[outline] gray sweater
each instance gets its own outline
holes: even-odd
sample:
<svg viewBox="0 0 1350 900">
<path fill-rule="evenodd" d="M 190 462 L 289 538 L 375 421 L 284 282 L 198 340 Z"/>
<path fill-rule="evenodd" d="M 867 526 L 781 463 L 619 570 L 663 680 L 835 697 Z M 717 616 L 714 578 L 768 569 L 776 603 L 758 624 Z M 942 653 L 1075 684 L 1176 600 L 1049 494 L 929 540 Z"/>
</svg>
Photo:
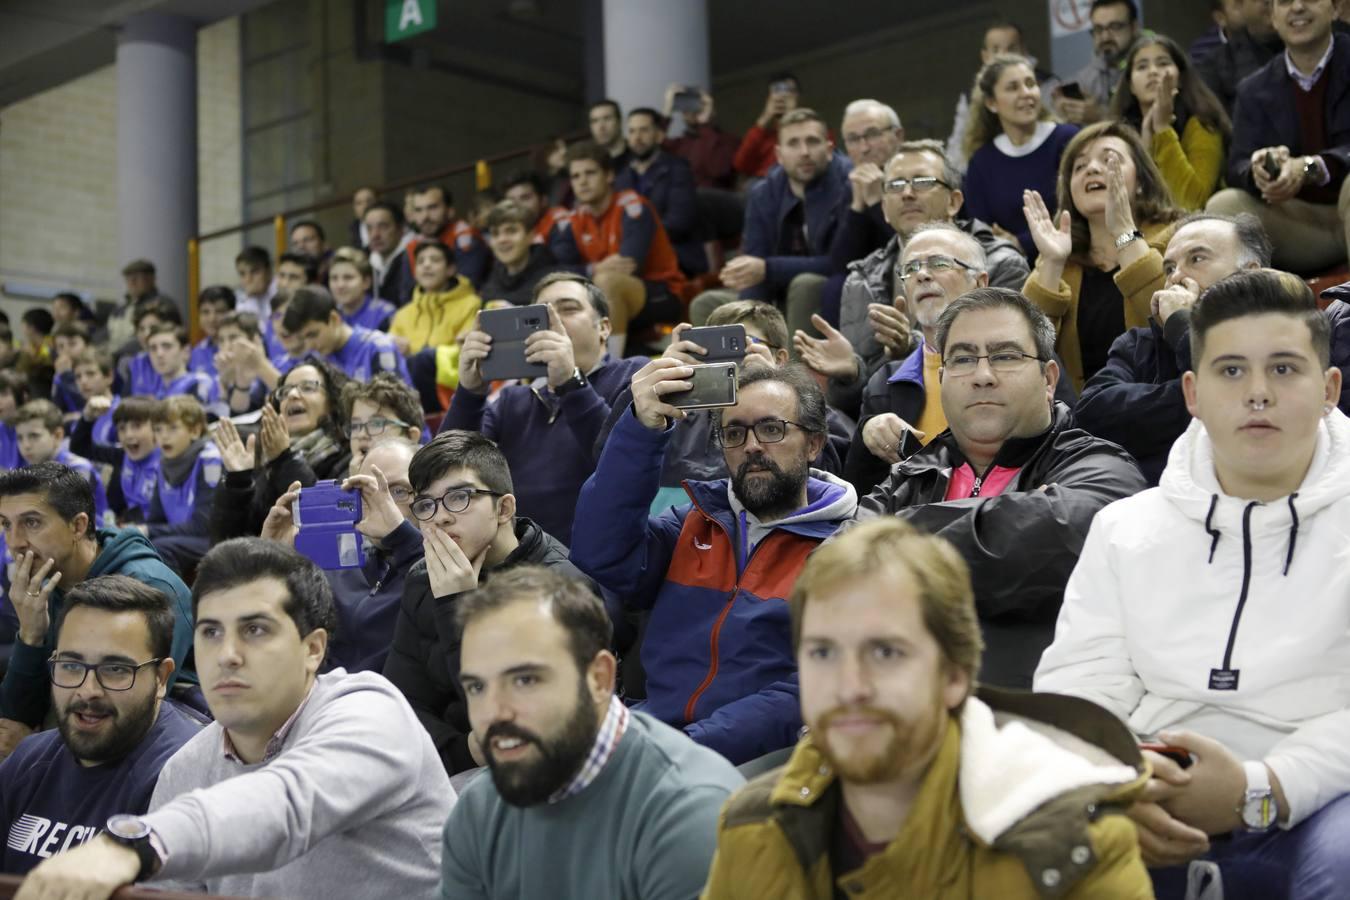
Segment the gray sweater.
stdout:
<svg viewBox="0 0 1350 900">
<path fill-rule="evenodd" d="M 164 765 L 146 819 L 161 839 L 169 856 L 154 886 L 237 896 L 332 900 L 435 897 L 440 857 L 440 831 L 456 800 L 435 747 L 402 695 L 382 676 L 368 672 L 349 674 L 341 669 L 319 676 L 277 755 L 254 766 L 228 759 L 222 749 L 222 727 L 214 722 L 186 744 Z"/>
<path fill-rule="evenodd" d="M 744 780 L 726 759 L 644 713 L 632 712 L 629 725 L 612 757 L 596 779 L 580 793 L 557 803 L 520 808 L 505 804 L 487 773 L 469 783 L 445 826 L 442 892 L 443 900 L 554 900 L 558 898 L 604 898 L 608 900 L 689 900 L 700 895 L 715 851 L 718 817 L 722 805 Z"/>
</svg>

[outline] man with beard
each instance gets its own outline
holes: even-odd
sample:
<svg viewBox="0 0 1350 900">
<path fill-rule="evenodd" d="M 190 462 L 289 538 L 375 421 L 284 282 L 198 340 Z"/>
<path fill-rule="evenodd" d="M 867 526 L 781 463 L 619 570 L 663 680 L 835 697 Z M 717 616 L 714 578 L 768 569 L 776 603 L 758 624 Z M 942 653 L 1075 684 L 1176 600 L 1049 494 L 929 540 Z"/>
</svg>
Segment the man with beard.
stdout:
<svg viewBox="0 0 1350 900">
<path fill-rule="evenodd" d="M 1133 736 L 1121 721 L 1095 705 L 1055 695 L 1015 694 L 976 687 L 981 639 L 969 573 L 951 545 L 892 520 L 860 526 L 815 552 L 797 581 L 791 600 L 793 635 L 800 672 L 802 711 L 809 728 L 785 766 L 752 780 L 726 806 L 705 900 L 776 897 L 963 897 L 1029 900 L 1036 897 L 1142 899 L 1153 895 L 1132 826 L 1118 806 L 1140 792 L 1149 773 Z"/>
<path fill-rule="evenodd" d="M 165 699 L 169 673 L 175 669 L 171 654 L 174 615 L 166 596 L 158 590 L 121 574 L 90 579 L 68 593 L 58 626 L 55 650 L 48 664 L 57 727 L 27 739 L 0 767 L 0 833 L 7 841 L 0 853 L 0 873 L 23 874 L 49 856 L 91 840 L 101 831 L 110 815 L 121 812 L 145 813 L 162 765 L 200 729 L 198 724 Z"/>
<path fill-rule="evenodd" d="M 585 584 L 555 570 L 525 565 L 493 576 L 484 587 L 459 599 L 454 616 L 463 636 L 460 679 L 476 734 L 481 734 L 491 778 L 479 776 L 467 788 L 445 826 L 441 896 L 447 899 L 535 900 L 539 898 L 634 898 L 638 900 L 688 900 L 701 890 L 714 850 L 718 810 L 743 780 L 728 762 L 642 711 L 631 711 L 614 695 L 617 660 L 610 651 L 611 625 L 604 606 Z"/>
<path fill-rule="evenodd" d="M 1062 121 L 1080 125 L 1092 123 L 1103 118 L 1124 72 L 1119 63 L 1139 32 L 1138 11 L 1134 0 L 1092 0 L 1089 13 L 1090 33 L 1093 43 L 1094 57 L 1084 68 L 1072 76 L 1067 84 L 1076 84 L 1080 90 L 1079 97 L 1070 97 L 1057 88 L 1054 95 L 1054 107 Z"/>
<path fill-rule="evenodd" d="M 936 375 L 947 428 L 919 451 L 893 465 L 888 478 L 860 502 L 860 517 L 896 516 L 953 544 L 969 565 L 984 643 L 983 683 L 1015 688 L 1029 688 L 1040 654 L 1050 644 L 1064 589 L 1095 514 L 1108 504 L 1141 491 L 1147 486 L 1133 459 L 1121 448 L 1074 427 L 1068 407 L 1054 399 L 1061 369 L 1053 356 L 1054 330 L 1047 317 L 1021 294 L 1006 288 L 982 287 L 951 301 L 938 319 L 932 344 L 940 353 Z"/>
<path fill-rule="evenodd" d="M 488 272 L 492 259 L 488 247 L 477 228 L 457 216 L 450 192 L 442 186 L 433 184 L 416 188 L 412 194 L 414 222 L 417 234 L 407 248 L 407 264 L 415 271 L 416 249 L 419 242 L 439 242 L 453 251 L 456 272 L 469 279 L 476 288 Z"/>
<path fill-rule="evenodd" d="M 661 149 L 665 136 L 665 120 L 655 109 L 640 107 L 629 112 L 627 120 L 627 145 L 630 153 L 628 165 L 617 172 L 614 182 L 615 191 L 633 190 L 647 198 L 655 209 L 673 245 L 682 271 L 690 277 L 708 271 L 708 261 L 699 232 L 696 192 L 691 166 L 683 159 Z"/>
<path fill-rule="evenodd" d="M 633 377 L 631 413 L 620 417 L 603 448 L 595 471 L 581 491 L 572 538 L 572 561 L 632 611 L 650 613 L 641 649 L 648 698 L 640 708 L 739 764 L 793 744 L 801 724 L 785 597 L 808 554 L 856 514 L 856 494 L 849 484 L 810 466 L 827 440 L 826 404 L 819 386 L 802 367 L 745 366 L 739 374 L 737 404 L 723 409 L 715 425 L 732 478 L 685 482 L 690 501 L 649 518 L 648 509 L 658 489 L 665 449 L 684 410 L 672 405 L 666 395 L 691 388 L 692 367 L 680 359 L 660 358 L 650 362 Z"/>
</svg>

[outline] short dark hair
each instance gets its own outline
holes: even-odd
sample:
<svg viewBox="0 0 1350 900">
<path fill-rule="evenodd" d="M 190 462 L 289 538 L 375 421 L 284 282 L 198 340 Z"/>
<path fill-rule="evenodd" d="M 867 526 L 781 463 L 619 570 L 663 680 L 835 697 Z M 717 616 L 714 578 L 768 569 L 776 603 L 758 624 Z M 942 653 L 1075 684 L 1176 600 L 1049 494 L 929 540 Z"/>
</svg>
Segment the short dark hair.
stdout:
<svg viewBox="0 0 1350 900">
<path fill-rule="evenodd" d="M 144 318 L 154 316 L 165 322 L 182 325 L 182 316 L 177 306 L 172 302 L 163 297 L 158 296 L 139 301 L 133 309 L 133 324 L 138 329 Z"/>
<path fill-rule="evenodd" d="M 251 268 L 261 268 L 270 270 L 272 266 L 271 254 L 264 248 L 257 245 L 251 245 L 244 248 L 235 258 L 235 265 L 244 264 Z"/>
<path fill-rule="evenodd" d="M 148 644 L 154 658 L 171 658 L 175 619 L 175 613 L 166 594 L 157 588 L 127 575 L 109 574 L 86 580 L 74 586 L 65 595 L 54 631 L 58 644 L 62 627 L 71 610 L 82 607 L 112 613 L 134 612 L 142 614 L 145 620 L 148 636 Z"/>
<path fill-rule="evenodd" d="M 29 395 L 29 386 L 27 380 L 17 372 L 12 370 L 2 370 L 0 374 L 0 395 L 9 394 L 13 398 L 16 408 L 26 402 Z"/>
<path fill-rule="evenodd" d="M 487 225 L 489 231 L 510 224 L 515 224 L 528 231 L 533 226 L 524 208 L 519 204 L 510 200 L 504 200 L 497 203 L 492 209 L 488 216 Z"/>
<path fill-rule="evenodd" d="M 528 170 L 519 170 L 510 174 L 504 181 L 502 185 L 503 194 L 512 188 L 525 184 L 530 185 L 536 193 L 542 196 L 547 196 L 547 188 L 542 177 L 538 173 Z"/>
<path fill-rule="evenodd" d="M 477 431 L 447 430 L 419 449 L 410 462 L 408 474 L 409 482 L 415 492 L 421 493 L 450 470 L 462 468 L 472 472 L 490 490 L 500 494 L 510 494 L 514 492 L 510 468 L 505 456 L 494 442 Z"/>
<path fill-rule="evenodd" d="M 416 391 L 394 373 L 383 372 L 376 374 L 369 382 L 349 381 L 343 394 L 343 409 L 348 422 L 356 401 L 365 401 L 377 407 L 390 407 L 400 419 L 410 425 L 421 426 L 424 420 L 420 399 Z"/>
<path fill-rule="evenodd" d="M 1138 19 L 1138 10 L 1136 4 L 1131 0 L 1093 0 L 1089 10 L 1089 16 L 1098 9 L 1112 6 L 1121 5 L 1127 8 L 1130 22 L 1136 22 Z"/>
<path fill-rule="evenodd" d="M 85 305 L 83 300 L 78 294 L 68 291 L 63 291 L 56 294 L 52 297 L 53 306 L 58 301 L 64 302 L 72 306 L 80 318 L 86 318 L 89 311 Z"/>
<path fill-rule="evenodd" d="M 588 114 L 598 108 L 607 106 L 613 108 L 616 118 L 622 118 L 622 113 L 620 105 L 616 100 L 609 98 L 605 98 L 591 104 L 588 108 Z"/>
<path fill-rule="evenodd" d="M 599 652 L 609 649 L 612 643 L 613 627 L 604 605 L 585 581 L 544 566 L 528 564 L 494 572 L 482 587 L 460 596 L 455 603 L 455 620 L 461 636 L 473 621 L 518 601 L 547 599 L 554 620 L 567 634 L 568 643 L 579 672 L 584 673 Z"/>
<path fill-rule="evenodd" d="M 80 473 L 60 463 L 49 461 L 0 473 L 0 498 L 26 494 L 37 494 L 66 522 L 71 522 L 82 513 L 87 517 L 86 539 L 95 541 L 97 524 L 93 491 L 89 481 Z"/>
<path fill-rule="evenodd" d="M 984 33 L 987 37 L 988 32 L 994 30 L 1013 30 L 1018 36 L 1019 42 L 1025 43 L 1025 39 L 1023 30 L 1020 24 L 1013 20 L 1006 18 L 995 18 L 985 26 Z"/>
<path fill-rule="evenodd" d="M 433 240 L 419 240 L 416 244 L 413 254 L 414 260 L 418 259 L 424 251 L 431 250 L 435 250 L 440 252 L 447 263 L 451 266 L 455 266 L 455 258 L 451 250 L 442 241 L 431 239 Z"/>
<path fill-rule="evenodd" d="M 48 431 L 55 431 L 63 428 L 63 416 L 60 409 L 51 400 L 44 398 L 36 398 L 28 401 L 18 408 L 14 421 L 16 427 L 24 422 L 35 421 L 41 422 Z"/>
<path fill-rule="evenodd" d="M 1302 321 L 1309 329 L 1311 342 L 1320 364 L 1325 370 L 1330 364 L 1331 329 L 1329 320 L 1319 308 L 1312 291 L 1303 279 L 1290 273 L 1269 269 L 1239 271 L 1220 280 L 1203 292 L 1190 312 L 1190 344 L 1194 367 L 1198 372 L 1206 333 L 1221 323 L 1239 318 L 1268 314 L 1287 315 Z"/>
<path fill-rule="evenodd" d="M 1009 308 L 1019 312 L 1026 321 L 1034 346 L 1036 356 L 1040 357 L 1042 370 L 1054 354 L 1055 335 L 1054 326 L 1042 311 L 1018 291 L 1002 287 L 987 286 L 973 289 L 950 303 L 940 316 L 936 330 L 937 350 L 945 358 L 948 335 L 956 319 L 961 313 L 973 310 Z"/>
<path fill-rule="evenodd" d="M 51 334 L 55 324 L 54 318 L 49 309 L 41 307 L 33 307 L 24 311 L 20 318 L 21 322 L 45 336 Z"/>
<path fill-rule="evenodd" d="M 787 385 L 794 391 L 798 404 L 796 420 L 803 430 L 813 433 L 828 433 L 828 405 L 819 383 L 809 371 L 799 363 L 790 363 L 781 367 L 755 365 L 743 367 L 739 372 L 737 381 L 738 393 L 753 384 L 764 382 L 776 382 Z M 718 408 L 716 418 L 720 429 L 723 410 Z"/>
<path fill-rule="evenodd" d="M 121 272 L 123 276 L 134 274 L 148 274 L 152 276 L 156 274 L 156 268 L 150 260 L 142 258 L 130 261 L 123 268 Z"/>
<path fill-rule="evenodd" d="M 412 189 L 411 194 L 416 195 L 423 194 L 435 191 L 440 193 L 444 204 L 448 207 L 453 204 L 453 195 L 451 191 L 443 185 L 438 183 L 426 183 L 416 186 Z"/>
<path fill-rule="evenodd" d="M 627 115 L 627 119 L 631 119 L 634 115 L 644 115 L 650 118 L 655 127 L 664 130 L 667 128 L 668 124 L 665 117 L 657 110 L 650 107 L 643 106 L 631 109 Z"/>
<path fill-rule="evenodd" d="M 328 323 L 332 314 L 337 311 L 336 302 L 328 291 L 318 286 L 310 285 L 294 290 L 283 314 L 281 324 L 287 332 L 294 334 L 310 322 Z"/>
<path fill-rule="evenodd" d="M 795 73 L 788 71 L 780 71 L 769 76 L 768 81 L 769 85 L 781 81 L 792 81 L 800 94 L 802 89 L 802 83 Z"/>
<path fill-rule="evenodd" d="M 75 356 L 71 367 L 77 368 L 83 365 L 94 365 L 106 376 L 111 376 L 115 370 L 112 358 L 107 351 L 96 347 L 90 346 Z"/>
<path fill-rule="evenodd" d="M 588 297 L 594 311 L 599 318 L 608 318 L 610 314 L 610 307 L 603 291 L 593 281 L 586 277 L 573 272 L 559 271 L 548 274 L 537 283 L 532 292 L 532 302 L 537 303 L 544 289 L 554 284 L 565 282 L 574 282 L 584 286 Z"/>
<path fill-rule="evenodd" d="M 88 327 L 80 321 L 60 323 L 53 328 L 51 334 L 52 338 L 68 337 L 74 337 L 79 338 L 87 343 L 91 341 Z"/>
<path fill-rule="evenodd" d="M 293 549 L 276 542 L 255 537 L 240 537 L 213 546 L 200 563 L 192 590 L 192 607 L 194 619 L 199 618 L 199 606 L 204 596 L 268 578 L 284 583 L 288 596 L 282 607 L 294 622 L 302 638 L 319 628 L 325 629 L 331 642 L 336 633 L 338 621 L 332 590 L 324 573 L 316 564 Z"/>
<path fill-rule="evenodd" d="M 158 401 L 155 397 L 144 395 L 133 395 L 122 399 L 112 411 L 112 420 L 115 427 L 125 424 L 153 422 Z"/>
<path fill-rule="evenodd" d="M 306 219 L 295 222 L 290 228 L 289 234 L 292 234 L 300 228 L 309 228 L 314 230 L 321 242 L 326 241 L 326 235 L 324 230 L 318 222 L 310 219 Z"/>
<path fill-rule="evenodd" d="M 566 163 L 570 170 L 570 166 L 573 162 L 582 161 L 593 161 L 605 172 L 614 172 L 614 162 L 607 149 L 601 147 L 593 141 L 582 141 L 569 147 L 566 156 Z"/>
<path fill-rule="evenodd" d="M 378 200 L 368 206 L 362 217 L 363 221 L 372 211 L 381 210 L 388 212 L 391 216 L 396 226 L 402 226 L 405 222 L 404 214 L 400 208 L 396 205 L 387 201 L 382 200 Z"/>
<path fill-rule="evenodd" d="M 236 310 L 237 302 L 237 296 L 232 288 L 224 285 L 212 285 L 203 289 L 198 296 L 198 307 L 208 304 L 225 306 L 228 311 Z"/>
<path fill-rule="evenodd" d="M 1260 268 L 1270 268 L 1274 248 L 1271 240 L 1261 220 L 1251 213 L 1239 213 L 1233 216 L 1206 212 L 1196 212 L 1181 218 L 1175 225 L 1172 232 L 1173 236 L 1183 228 L 1193 223 L 1205 221 L 1218 221 L 1233 225 L 1240 246 L 1239 265 L 1244 266 L 1253 261 Z"/>
<path fill-rule="evenodd" d="M 185 329 L 178 325 L 173 323 L 161 323 L 152 327 L 149 332 L 149 337 L 153 337 L 164 334 L 170 334 L 174 336 L 181 346 L 188 347 L 188 335 Z"/>
<path fill-rule="evenodd" d="M 262 340 L 262 334 L 256 314 L 245 311 L 233 311 L 225 315 L 218 325 L 218 330 L 227 327 L 233 327 L 238 329 L 247 337 Z"/>
<path fill-rule="evenodd" d="M 283 263 L 289 263 L 299 266 L 304 270 L 307 283 L 312 283 L 316 281 L 318 270 L 318 262 L 312 255 L 292 251 L 288 251 L 281 254 L 278 258 L 278 266 Z"/>
</svg>

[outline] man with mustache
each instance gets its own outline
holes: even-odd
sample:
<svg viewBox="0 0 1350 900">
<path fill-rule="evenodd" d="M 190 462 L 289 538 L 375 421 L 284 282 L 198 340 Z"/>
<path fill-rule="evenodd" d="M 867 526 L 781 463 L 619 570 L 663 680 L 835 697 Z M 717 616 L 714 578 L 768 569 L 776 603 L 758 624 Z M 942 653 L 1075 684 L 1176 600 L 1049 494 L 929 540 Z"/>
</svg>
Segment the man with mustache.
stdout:
<svg viewBox="0 0 1350 900">
<path fill-rule="evenodd" d="M 1133 828 L 1116 806 L 1140 792 L 1148 771 L 1129 731 L 1103 708 L 1062 697 L 1015 694 L 977 687 L 981 639 L 969 573 L 953 546 L 892 519 L 860 526 L 816 551 L 798 579 L 791 600 L 793 635 L 800 672 L 802 713 L 809 728 L 785 766 L 758 777 L 733 797 L 722 815 L 718 847 L 703 900 L 778 897 L 959 897 L 1031 900 L 1038 897 L 1139 899 L 1152 896 Z"/>
<path fill-rule="evenodd" d="M 1055 109 L 1063 121 L 1081 125 L 1097 121 L 1103 117 L 1123 73 L 1119 63 L 1139 31 L 1138 10 L 1133 0 L 1093 0 L 1089 10 L 1090 32 L 1095 57 L 1084 68 L 1071 77 L 1069 84 L 1076 84 L 1082 90 L 1078 97 L 1071 97 L 1057 90 L 1054 99 Z"/>
<path fill-rule="evenodd" d="M 446 825 L 440 897 L 528 900 L 547 898 L 640 898 L 644 900 L 688 900 L 701 889 L 714 851 L 718 810 L 743 779 L 727 761 L 643 712 L 630 710 L 615 696 L 617 661 L 611 650 L 611 623 L 604 606 L 584 582 L 548 568 L 526 565 L 493 575 L 485 586 L 458 599 L 453 616 L 464 637 L 459 677 L 475 731 L 481 735 L 491 777 L 480 775 L 469 784 Z"/>
<path fill-rule="evenodd" d="M 857 505 L 853 487 L 811 465 L 827 439 L 826 403 L 818 384 L 801 366 L 747 366 L 739 374 L 737 404 L 720 410 L 715 424 L 731 478 L 685 482 L 690 501 L 648 518 L 649 507 L 658 490 L 665 449 L 685 411 L 670 404 L 668 394 L 691 388 L 692 367 L 680 359 L 660 358 L 650 362 L 633 377 L 631 411 L 620 417 L 603 448 L 595 471 L 581 491 L 572 536 L 572 561 L 635 613 L 650 613 L 640 652 L 646 675 L 646 701 L 640 708 L 739 764 L 793 744 L 801 725 L 785 598 L 807 555 L 854 515 Z"/>
<path fill-rule="evenodd" d="M 6 844 L 0 851 L 0 873 L 22 874 L 53 855 L 91 840 L 103 829 L 109 814 L 146 811 L 163 763 L 199 731 L 199 724 L 166 699 L 168 675 L 175 668 L 171 655 L 174 616 L 167 597 L 157 589 L 121 574 L 90 579 L 68 593 L 56 630 L 57 640 L 48 668 L 57 727 L 26 739 L 0 767 L 0 833 Z"/>
</svg>

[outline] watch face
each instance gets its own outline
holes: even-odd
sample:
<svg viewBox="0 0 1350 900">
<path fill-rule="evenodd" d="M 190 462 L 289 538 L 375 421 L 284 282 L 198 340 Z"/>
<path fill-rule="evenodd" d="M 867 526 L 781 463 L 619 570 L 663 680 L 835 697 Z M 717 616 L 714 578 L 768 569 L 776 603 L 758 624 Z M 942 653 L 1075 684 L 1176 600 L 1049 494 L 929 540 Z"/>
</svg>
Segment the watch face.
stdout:
<svg viewBox="0 0 1350 900">
<path fill-rule="evenodd" d="M 128 840 L 135 840 L 146 836 L 149 832 L 148 828 L 140 817 L 126 814 L 119 814 L 111 817 L 107 822 L 107 830 L 113 835 Z"/>
</svg>

